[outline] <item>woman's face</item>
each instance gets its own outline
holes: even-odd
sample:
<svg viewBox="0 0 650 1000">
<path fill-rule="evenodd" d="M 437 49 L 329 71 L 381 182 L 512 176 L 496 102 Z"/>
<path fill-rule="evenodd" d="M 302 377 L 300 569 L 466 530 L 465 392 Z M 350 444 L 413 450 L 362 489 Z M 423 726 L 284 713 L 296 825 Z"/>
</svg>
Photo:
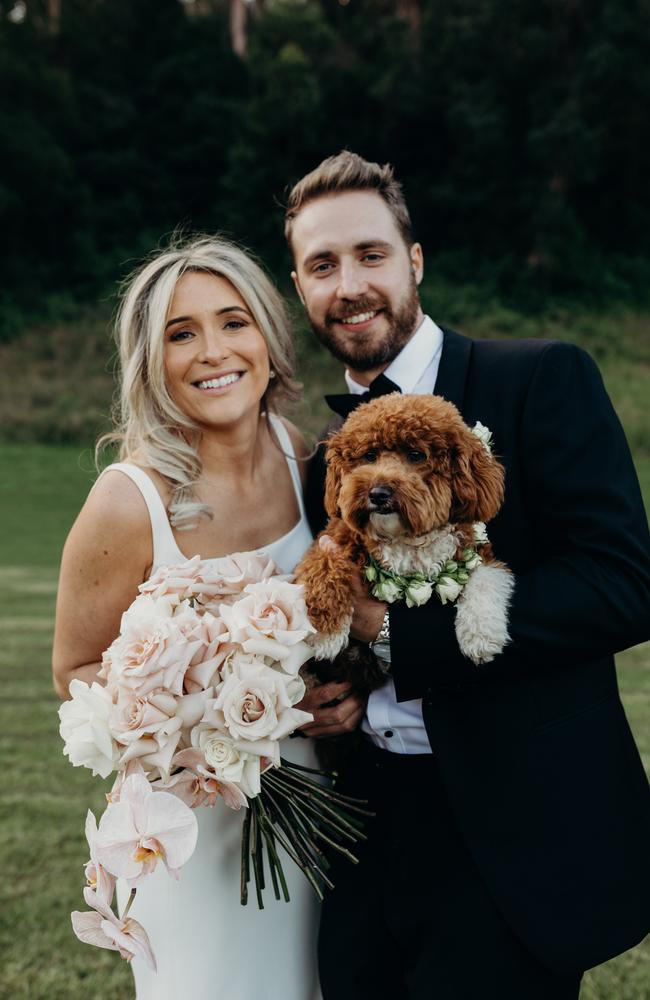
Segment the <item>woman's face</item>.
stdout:
<svg viewBox="0 0 650 1000">
<path fill-rule="evenodd" d="M 269 357 L 266 343 L 244 301 L 229 281 L 206 272 L 188 272 L 178 280 L 170 305 L 165 328 L 164 361 L 167 388 L 173 400 L 180 409 L 202 427 L 231 426 L 252 413 L 258 414 L 260 401 L 267 387 L 269 378 Z"/>
</svg>

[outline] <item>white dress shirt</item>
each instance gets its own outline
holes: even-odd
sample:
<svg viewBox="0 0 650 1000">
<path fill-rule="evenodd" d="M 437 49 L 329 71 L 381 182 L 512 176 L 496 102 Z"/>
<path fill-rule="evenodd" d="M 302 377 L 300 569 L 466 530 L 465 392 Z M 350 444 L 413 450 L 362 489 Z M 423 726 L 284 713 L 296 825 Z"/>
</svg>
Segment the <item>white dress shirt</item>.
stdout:
<svg viewBox="0 0 650 1000">
<path fill-rule="evenodd" d="M 388 676 L 384 685 L 371 693 L 361 728 L 377 747 L 393 752 L 407 754 L 423 754 L 432 752 L 423 720 L 421 699 L 398 703 L 392 677 Z M 398 355 L 383 373 L 396 384 L 404 394 L 433 394 L 443 345 L 443 331 L 426 315 L 416 332 Z M 350 393 L 364 393 L 368 388 L 356 383 L 346 370 L 345 377 Z"/>
</svg>

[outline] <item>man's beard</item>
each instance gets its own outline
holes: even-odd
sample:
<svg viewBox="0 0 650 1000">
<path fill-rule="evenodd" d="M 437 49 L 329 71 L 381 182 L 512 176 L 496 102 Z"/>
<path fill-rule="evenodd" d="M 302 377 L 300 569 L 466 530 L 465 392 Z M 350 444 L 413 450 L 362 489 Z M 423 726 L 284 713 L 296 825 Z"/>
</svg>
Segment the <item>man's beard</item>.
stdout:
<svg viewBox="0 0 650 1000">
<path fill-rule="evenodd" d="M 385 300 L 369 296 L 342 303 L 338 311 L 327 314 L 324 324 L 317 324 L 309 317 L 314 333 L 335 358 L 354 371 L 363 372 L 386 366 L 398 355 L 414 333 L 420 309 L 420 304 L 416 281 L 411 272 L 409 290 L 394 312 Z M 388 324 L 388 328 L 379 341 L 375 340 L 376 334 L 369 336 L 366 341 L 360 336 L 346 338 L 345 334 L 332 329 L 334 323 L 351 316 L 380 309 Z"/>
</svg>

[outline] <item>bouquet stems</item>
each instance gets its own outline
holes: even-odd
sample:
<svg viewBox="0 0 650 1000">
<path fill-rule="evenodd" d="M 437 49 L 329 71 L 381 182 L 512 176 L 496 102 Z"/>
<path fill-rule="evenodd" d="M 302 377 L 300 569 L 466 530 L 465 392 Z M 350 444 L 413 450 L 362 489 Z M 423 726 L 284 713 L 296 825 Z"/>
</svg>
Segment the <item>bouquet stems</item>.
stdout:
<svg viewBox="0 0 650 1000">
<path fill-rule="evenodd" d="M 253 876 L 258 907 L 264 909 L 263 891 L 266 887 L 264 857 L 265 852 L 275 899 L 289 901 L 290 897 L 278 848 L 279 844 L 305 876 L 321 900 L 324 888 L 333 888 L 333 883 L 327 874 L 330 864 L 322 845 L 336 851 L 353 863 L 359 862 L 349 846 L 366 839 L 361 817 L 373 816 L 365 807 L 365 801 L 341 794 L 318 778 L 332 782 L 337 775 L 282 760 L 280 768 L 265 772 L 261 777 L 261 790 L 258 796 L 250 800 L 242 830 L 241 871 L 241 904 L 246 905 L 248 901 L 248 886 Z"/>
</svg>

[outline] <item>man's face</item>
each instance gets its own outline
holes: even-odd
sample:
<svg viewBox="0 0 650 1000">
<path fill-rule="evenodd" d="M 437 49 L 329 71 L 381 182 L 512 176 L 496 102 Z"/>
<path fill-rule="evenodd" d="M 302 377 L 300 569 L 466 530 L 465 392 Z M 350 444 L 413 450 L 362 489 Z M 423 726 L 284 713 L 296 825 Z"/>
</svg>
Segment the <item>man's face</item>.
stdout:
<svg viewBox="0 0 650 1000">
<path fill-rule="evenodd" d="M 389 208 L 380 195 L 372 191 L 352 191 L 323 196 L 309 203 L 300 211 L 293 224 L 292 243 L 296 269 L 292 276 L 314 331 L 325 346 L 354 373 L 381 371 L 395 358 L 420 324 L 422 316 L 417 287 L 422 279 L 422 252 L 419 243 L 407 248 Z"/>
</svg>

